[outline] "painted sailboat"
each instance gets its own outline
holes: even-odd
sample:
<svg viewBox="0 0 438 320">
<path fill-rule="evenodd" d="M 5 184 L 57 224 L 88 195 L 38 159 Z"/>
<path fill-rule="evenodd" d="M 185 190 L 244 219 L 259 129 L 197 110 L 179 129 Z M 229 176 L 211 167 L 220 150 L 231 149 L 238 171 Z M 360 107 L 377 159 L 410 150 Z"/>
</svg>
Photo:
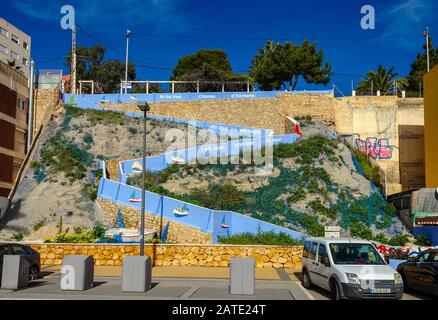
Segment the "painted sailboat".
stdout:
<svg viewBox="0 0 438 320">
<path fill-rule="evenodd" d="M 181 207 L 177 207 L 173 212 L 175 216 L 180 217 L 188 216 L 190 212 L 189 207 L 188 209 L 187 205 L 185 205 Z"/>
<path fill-rule="evenodd" d="M 138 198 L 137 199 L 136 192 L 134 191 L 130 198 L 130 202 L 133 203 L 140 203 L 142 200 Z"/>
<path fill-rule="evenodd" d="M 221 224 L 221 228 L 225 229 L 229 229 L 231 227 L 227 224 L 226 223 L 226 217 L 224 216 Z"/>
<path fill-rule="evenodd" d="M 172 164 L 180 165 L 185 163 L 185 160 L 183 158 L 179 157 L 173 157 L 172 160 Z"/>
<path fill-rule="evenodd" d="M 143 170 L 143 166 L 139 163 L 141 162 L 136 161 L 133 165 L 132 168 L 132 172 L 135 173 L 141 173 Z"/>
</svg>

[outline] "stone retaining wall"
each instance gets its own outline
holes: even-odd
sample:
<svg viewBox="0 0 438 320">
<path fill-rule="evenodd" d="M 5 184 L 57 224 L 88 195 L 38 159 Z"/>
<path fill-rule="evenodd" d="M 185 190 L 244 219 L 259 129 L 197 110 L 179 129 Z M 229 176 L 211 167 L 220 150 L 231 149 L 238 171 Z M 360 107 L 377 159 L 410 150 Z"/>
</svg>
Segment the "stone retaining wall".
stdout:
<svg viewBox="0 0 438 320">
<path fill-rule="evenodd" d="M 169 222 L 169 230 L 167 240 L 167 242 L 175 243 L 196 244 L 212 244 L 212 234 L 203 232 L 199 229 L 191 227 L 163 218 L 146 213 L 145 218 L 145 228 L 156 230 L 159 235 L 161 229 Z M 117 216 L 118 209 L 120 209 L 123 215 L 124 221 L 127 228 L 139 228 L 140 224 L 140 210 L 131 207 L 120 205 L 110 201 L 99 198 L 98 201 L 100 207 L 112 224 L 114 224 Z"/>
<path fill-rule="evenodd" d="M 300 94 L 296 95 L 286 94 L 279 94 L 275 99 L 217 100 L 178 102 L 151 103 L 151 114 L 162 116 L 169 117 L 235 125 L 264 129 L 270 129 L 274 130 L 276 134 L 286 134 L 286 116 L 311 116 L 315 119 L 320 120 L 330 126 L 334 125 L 335 121 L 334 105 L 335 101 L 332 94 Z M 128 103 L 126 104 L 101 104 L 102 107 L 112 110 L 120 110 L 132 112 L 139 112 L 135 103 Z"/>
<path fill-rule="evenodd" d="M 216 246 L 194 245 L 146 245 L 145 250 L 145 254 L 151 257 L 155 266 L 174 266 L 219 267 L 229 267 L 230 258 L 255 258 L 257 268 L 286 268 L 301 269 L 301 258 L 303 249 L 301 246 L 293 247 L 249 246 Z M 64 257 L 68 255 L 93 255 L 96 266 L 122 266 L 124 256 L 132 256 L 139 255 L 139 245 L 100 245 L 94 244 L 90 245 L 80 244 L 31 244 L 31 247 L 40 253 L 42 265 L 61 265 Z"/>
</svg>

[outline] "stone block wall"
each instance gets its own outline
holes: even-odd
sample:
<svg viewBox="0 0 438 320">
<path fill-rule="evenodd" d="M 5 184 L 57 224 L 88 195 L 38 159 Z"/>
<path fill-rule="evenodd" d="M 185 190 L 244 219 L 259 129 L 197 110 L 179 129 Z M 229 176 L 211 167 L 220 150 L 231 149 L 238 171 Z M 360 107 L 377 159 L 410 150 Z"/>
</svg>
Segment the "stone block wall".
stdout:
<svg viewBox="0 0 438 320">
<path fill-rule="evenodd" d="M 212 234 L 203 232 L 199 229 L 180 224 L 173 221 L 146 213 L 145 218 L 145 228 L 156 230 L 159 234 L 161 229 L 165 227 L 168 222 L 169 224 L 169 230 L 167 242 L 175 243 L 194 244 L 212 244 Z M 110 222 L 114 225 L 117 215 L 118 209 L 121 210 L 127 228 L 139 228 L 140 224 L 140 210 L 126 206 L 123 206 L 107 200 L 102 199 L 98 199 L 99 206 L 105 214 Z"/>
<path fill-rule="evenodd" d="M 145 254 L 151 257 L 155 266 L 210 267 L 228 267 L 230 263 L 230 258 L 255 258 L 257 268 L 284 268 L 301 269 L 301 258 L 303 249 L 301 246 L 293 247 L 249 246 L 216 246 L 194 245 L 146 245 L 145 250 Z M 79 244 L 32 244 L 31 247 L 40 253 L 42 265 L 61 265 L 64 257 L 68 255 L 93 255 L 96 266 L 122 266 L 124 256 L 132 256 L 139 255 L 139 245 L 99 245 L 93 244 L 89 245 Z"/>
<path fill-rule="evenodd" d="M 248 127 L 274 130 L 276 134 L 286 134 L 286 127 L 285 116 L 305 116 L 310 115 L 315 119 L 320 120 L 329 125 L 333 126 L 335 122 L 334 113 L 334 100 L 333 95 L 325 94 L 279 94 L 275 99 L 217 100 L 178 102 L 151 103 L 151 114 L 170 117 L 193 120 L 244 126 Z M 139 112 L 135 103 L 128 103 L 126 104 L 101 104 L 102 107 L 112 110 L 122 110 L 132 112 Z"/>
<path fill-rule="evenodd" d="M 38 131 L 40 127 L 45 125 L 51 120 L 51 116 L 59 105 L 61 100 L 60 91 L 56 89 L 36 89 L 34 93 L 34 103 L 35 107 L 34 114 L 34 133 Z"/>
</svg>

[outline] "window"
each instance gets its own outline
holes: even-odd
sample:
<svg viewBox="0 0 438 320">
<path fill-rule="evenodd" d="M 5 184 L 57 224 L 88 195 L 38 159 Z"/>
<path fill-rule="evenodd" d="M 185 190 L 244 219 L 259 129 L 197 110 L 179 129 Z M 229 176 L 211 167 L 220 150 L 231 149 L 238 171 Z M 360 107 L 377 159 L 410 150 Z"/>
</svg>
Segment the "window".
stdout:
<svg viewBox="0 0 438 320">
<path fill-rule="evenodd" d="M 20 111 L 25 111 L 26 103 L 25 101 L 21 99 L 17 99 L 17 109 L 22 110 Z"/>
<path fill-rule="evenodd" d="M 12 245 L 12 251 L 14 255 L 28 255 L 28 254 L 25 249 L 21 246 L 19 245 Z"/>
<path fill-rule="evenodd" d="M 0 44 L 0 52 L 5 53 L 3 54 L 7 54 L 7 48 L 4 46 Z"/>
<path fill-rule="evenodd" d="M 11 58 L 15 60 L 18 60 L 18 54 L 13 51 L 11 51 Z"/>
<path fill-rule="evenodd" d="M 28 59 L 24 58 L 22 58 L 22 62 L 24 66 L 25 64 L 27 67 L 28 63 Z"/>
<path fill-rule="evenodd" d="M 421 254 L 418 259 L 418 262 L 422 263 L 427 262 L 428 262 L 431 255 L 431 253 L 427 252 L 422 254 Z"/>
<path fill-rule="evenodd" d="M 311 245 L 312 243 L 308 241 L 306 242 L 305 242 L 304 246 L 303 257 L 305 258 L 309 258 L 310 248 L 311 250 Z"/>
<path fill-rule="evenodd" d="M 0 34 L 6 37 L 8 37 L 8 33 L 7 30 L 1 27 L 0 28 Z"/>
<path fill-rule="evenodd" d="M 29 46 L 27 42 L 23 42 L 23 47 L 25 50 L 29 50 Z"/>
<path fill-rule="evenodd" d="M 328 258 L 328 254 L 326 246 L 322 244 L 320 244 L 318 254 L 318 262 L 323 264 L 324 263 L 323 258 Z"/>
<path fill-rule="evenodd" d="M 313 244 L 312 242 L 312 245 L 309 256 L 309 259 L 314 260 L 316 259 L 317 251 L 318 247 L 318 243 L 314 242 Z"/>
<path fill-rule="evenodd" d="M 434 253 L 433 262 L 438 262 L 438 253 Z"/>
<path fill-rule="evenodd" d="M 331 253 L 333 260 L 336 265 L 385 265 L 384 261 L 373 245 L 369 244 L 339 243 L 334 244 L 330 244 Z"/>
<path fill-rule="evenodd" d="M 19 38 L 17 36 L 13 35 L 11 37 L 12 42 L 17 43 L 15 44 L 19 44 Z"/>
</svg>

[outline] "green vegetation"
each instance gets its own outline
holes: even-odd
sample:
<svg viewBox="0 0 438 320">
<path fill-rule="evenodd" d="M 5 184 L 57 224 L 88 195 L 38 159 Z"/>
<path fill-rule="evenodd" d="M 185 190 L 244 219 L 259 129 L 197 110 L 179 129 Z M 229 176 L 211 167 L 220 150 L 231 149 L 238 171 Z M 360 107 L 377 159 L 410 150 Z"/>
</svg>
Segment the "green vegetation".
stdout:
<svg viewBox="0 0 438 320">
<path fill-rule="evenodd" d="M 332 209 L 333 208 L 328 208 L 323 205 L 319 199 L 317 200 L 311 201 L 308 205 L 314 212 L 314 213 L 323 215 L 331 219 L 336 219 L 338 214 L 337 214 L 336 210 Z"/>
<path fill-rule="evenodd" d="M 128 131 L 131 135 L 135 135 L 139 132 L 138 131 L 136 128 L 130 127 L 129 126 Z"/>
<path fill-rule="evenodd" d="M 72 106 L 64 105 L 66 112 L 67 119 L 73 117 L 75 118 L 84 116 L 88 117 L 88 118 L 93 126 L 97 124 L 101 124 L 106 125 L 116 124 L 125 125 L 127 118 L 123 113 L 111 111 L 93 110 L 92 109 L 88 110 L 77 108 Z"/>
<path fill-rule="evenodd" d="M 258 50 L 258 54 L 253 58 L 250 70 L 250 74 L 258 84 L 262 91 L 270 91 L 274 89 L 278 90 L 282 88 L 286 89 L 285 83 L 289 83 L 289 87 L 290 91 L 294 91 L 298 83 L 299 79 L 303 79 L 310 84 L 322 84 L 327 85 L 330 81 L 332 74 L 332 65 L 327 61 L 325 61 L 323 50 L 318 50 L 315 43 L 310 44 L 306 39 L 302 44 L 297 45 L 287 42 L 283 45 L 279 43 L 267 42 L 265 47 Z"/>
<path fill-rule="evenodd" d="M 46 223 L 46 218 L 43 218 L 38 221 L 38 222 L 34 224 L 32 228 L 35 232 L 41 229 Z"/>
<path fill-rule="evenodd" d="M 418 246 L 422 246 L 427 247 L 431 245 L 431 242 L 426 234 L 419 234 L 416 238 L 416 242 L 415 242 Z"/>
<path fill-rule="evenodd" d="M 290 203 L 294 204 L 306 199 L 307 195 L 307 194 L 305 190 L 301 188 L 298 188 L 293 191 L 291 196 L 287 198 L 287 202 Z"/>
<path fill-rule="evenodd" d="M 388 244 L 394 246 L 405 246 L 409 241 L 409 236 L 406 234 L 400 234 L 395 236 L 390 239 L 389 238 Z"/>
<path fill-rule="evenodd" d="M 11 238 L 12 241 L 17 241 L 19 242 L 23 240 L 24 238 L 23 234 L 21 233 L 14 233 Z"/>
<path fill-rule="evenodd" d="M 379 91 L 383 94 L 388 92 L 394 84 L 394 81 L 397 81 L 397 84 L 401 87 L 400 91 L 407 87 L 409 81 L 405 78 L 396 78 L 399 74 L 396 72 L 394 72 L 395 67 L 392 67 L 388 70 L 380 64 L 377 71 L 369 71 L 366 78 L 359 83 L 357 90 L 357 94 L 370 95 L 374 95 L 375 92 Z M 373 90 L 373 92 L 370 91 Z"/>
<path fill-rule="evenodd" d="M 92 135 L 90 133 L 86 133 L 88 134 L 85 134 L 83 139 L 84 143 L 88 145 L 92 145 L 94 143 L 94 139 Z"/>
<path fill-rule="evenodd" d="M 238 245 L 261 245 L 284 246 L 291 246 L 302 245 L 302 241 L 298 241 L 288 235 L 284 233 L 265 232 L 261 232 L 257 234 L 245 233 L 236 235 L 228 237 L 219 237 L 217 241 L 221 244 Z"/>
<path fill-rule="evenodd" d="M 95 226 L 93 229 L 85 233 L 81 233 L 79 229 L 75 230 L 75 234 L 69 234 L 60 232 L 53 238 L 48 239 L 44 239 L 44 243 L 95 243 L 99 239 L 103 238 L 105 234 L 105 230 L 99 226 Z"/>
<path fill-rule="evenodd" d="M 355 158 L 358 162 L 363 172 L 363 175 L 369 180 L 375 184 L 376 186 L 381 187 L 384 180 L 384 177 L 382 176 L 381 169 L 377 166 L 372 163 L 369 157 L 356 148 L 350 148 Z"/>
</svg>

